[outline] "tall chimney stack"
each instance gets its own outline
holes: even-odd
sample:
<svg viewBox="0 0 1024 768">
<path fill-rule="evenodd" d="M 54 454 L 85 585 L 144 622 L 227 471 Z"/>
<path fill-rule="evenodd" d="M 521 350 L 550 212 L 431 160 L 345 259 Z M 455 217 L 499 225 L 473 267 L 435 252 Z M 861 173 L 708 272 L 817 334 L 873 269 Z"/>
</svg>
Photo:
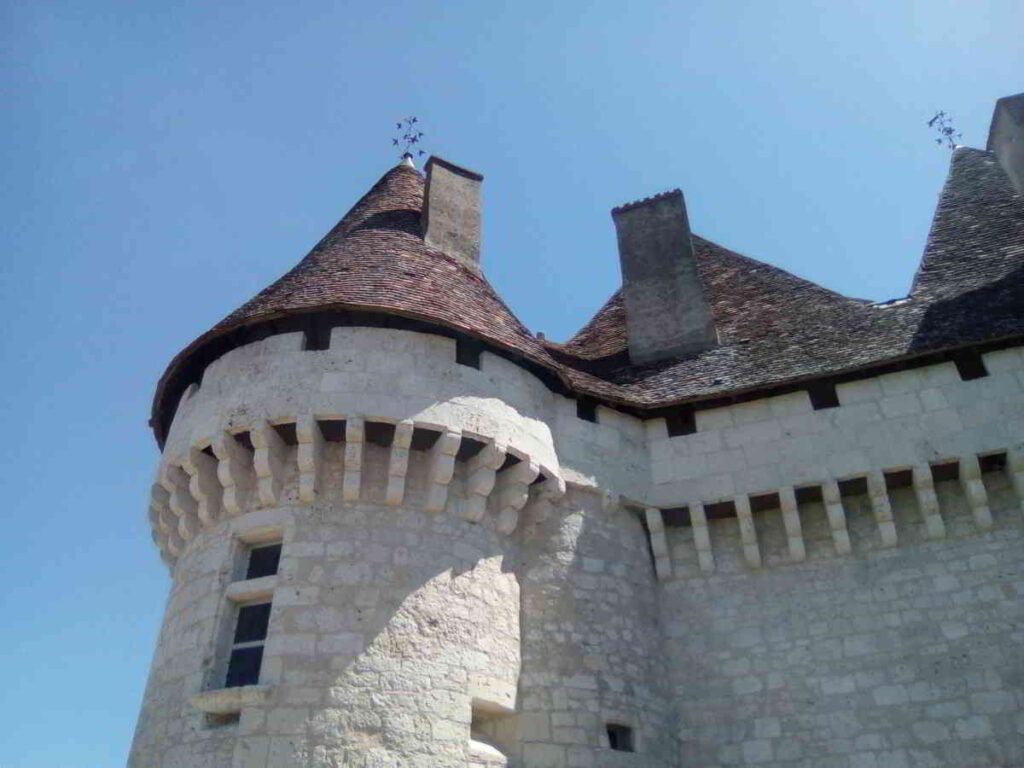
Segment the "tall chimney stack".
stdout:
<svg viewBox="0 0 1024 768">
<path fill-rule="evenodd" d="M 1024 194 L 1024 93 L 1003 97 L 996 102 L 987 144 L 987 150 L 995 154 L 999 163 L 1010 179 L 1018 194 Z"/>
<path fill-rule="evenodd" d="M 428 245 L 449 255 L 475 270 L 479 270 L 481 231 L 481 191 L 482 175 L 456 165 L 436 156 L 431 156 L 425 166 L 426 182 L 422 215 L 422 223 L 425 241 Z"/>
<path fill-rule="evenodd" d="M 695 261 L 683 194 L 679 189 L 613 209 L 612 214 L 616 229 L 623 280 L 623 293 L 627 325 L 629 357 L 634 364 L 650 363 L 707 349 L 717 344 L 717 334 Z"/>
</svg>

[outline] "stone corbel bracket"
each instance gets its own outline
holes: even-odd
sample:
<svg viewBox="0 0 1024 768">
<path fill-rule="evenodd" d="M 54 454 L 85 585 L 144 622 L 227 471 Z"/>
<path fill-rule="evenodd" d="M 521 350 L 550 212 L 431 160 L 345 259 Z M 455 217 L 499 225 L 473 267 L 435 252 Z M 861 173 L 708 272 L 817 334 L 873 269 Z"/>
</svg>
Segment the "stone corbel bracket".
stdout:
<svg viewBox="0 0 1024 768">
<path fill-rule="evenodd" d="M 422 508 L 438 514 L 449 508 L 449 491 L 466 437 L 461 431 L 411 419 L 396 422 L 364 415 L 324 415 L 306 412 L 290 418 L 260 419 L 248 424 L 235 420 L 208 433 L 194 435 L 183 457 L 163 456 L 157 483 L 150 494 L 149 515 L 154 539 L 164 560 L 172 565 L 199 531 L 229 516 L 241 515 L 258 507 L 316 503 L 323 491 L 327 444 L 320 421 L 345 421 L 340 495 L 343 503 L 355 503 L 364 498 L 363 484 L 368 422 L 393 424 L 393 436 L 388 453 L 383 503 L 392 507 L 410 503 L 406 489 L 416 429 L 438 434 L 431 447 L 416 460 L 426 462 L 426 485 Z M 465 498 L 454 508 L 467 522 L 482 523 L 490 511 L 495 517 L 497 530 L 506 535 L 517 529 L 520 513 L 530 499 L 550 501 L 565 494 L 565 482 L 558 467 L 542 466 L 524 450 L 511 446 L 502 438 L 471 434 L 475 451 L 467 450 L 463 473 Z M 294 451 L 284 439 L 290 426 L 294 431 Z"/>
<path fill-rule="evenodd" d="M 890 467 L 843 479 L 830 478 L 816 484 L 803 484 L 801 488 L 817 485 L 820 490 L 835 553 L 841 556 L 851 554 L 852 549 L 840 484 L 845 481 L 861 481 L 866 487 L 866 494 L 877 532 L 877 545 L 883 548 L 896 547 L 899 542 L 886 476 L 908 471 L 927 539 L 940 539 L 948 535 L 936 492 L 932 464 L 923 461 L 912 466 Z M 976 529 L 983 532 L 991 529 L 994 525 L 982 471 L 982 460 L 974 454 L 958 458 L 959 484 Z M 807 557 L 796 487 L 782 487 L 774 491 L 778 496 L 790 562 L 801 562 Z M 716 567 L 705 507 L 724 500 L 692 500 L 687 503 L 696 558 L 701 572 L 710 574 Z M 744 558 L 750 568 L 762 568 L 762 555 L 755 518 L 751 513 L 750 497 L 773 493 L 766 491 L 754 494 L 736 496 L 730 500 L 734 504 Z M 1021 511 L 1024 516 L 1024 449 L 1012 447 L 1006 451 L 1005 472 L 1015 491 Z M 660 510 L 649 509 L 646 514 L 653 552 L 658 545 Z M 669 572 L 668 567 L 658 567 L 659 579 Z M 933 466 L 944 466 L 949 461 L 936 461 Z"/>
</svg>

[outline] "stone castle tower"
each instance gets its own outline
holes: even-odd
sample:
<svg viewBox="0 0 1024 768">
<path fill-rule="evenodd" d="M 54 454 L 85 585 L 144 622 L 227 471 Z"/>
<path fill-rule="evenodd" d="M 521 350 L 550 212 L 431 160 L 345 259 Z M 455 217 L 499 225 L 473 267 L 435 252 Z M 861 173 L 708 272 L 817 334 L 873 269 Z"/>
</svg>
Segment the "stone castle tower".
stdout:
<svg viewBox="0 0 1024 768">
<path fill-rule="evenodd" d="M 682 193 L 671 192 L 614 209 L 624 285 L 574 338 L 560 345 L 529 333 L 480 272 L 480 175 L 433 157 L 421 175 L 408 161 L 390 170 L 294 269 L 180 352 L 158 384 L 151 423 L 163 452 L 149 503 L 153 535 L 174 580 L 130 756 L 134 768 L 204 768 L 520 766 L 526 768 L 777 766 L 880 768 L 1024 764 L 1024 98 L 1023 94 L 998 101 L 987 150 L 957 148 L 910 295 L 883 304 L 850 299 L 691 234 Z"/>
</svg>

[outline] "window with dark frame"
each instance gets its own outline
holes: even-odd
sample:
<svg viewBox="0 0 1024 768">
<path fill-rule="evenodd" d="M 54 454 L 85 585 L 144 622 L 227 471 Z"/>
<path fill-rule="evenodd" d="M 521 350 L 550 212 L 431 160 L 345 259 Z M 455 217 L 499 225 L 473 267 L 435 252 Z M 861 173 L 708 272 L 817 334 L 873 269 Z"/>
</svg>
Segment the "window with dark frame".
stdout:
<svg viewBox="0 0 1024 768">
<path fill-rule="evenodd" d="M 280 542 L 273 544 L 252 546 L 249 551 L 249 556 L 245 578 L 246 580 L 276 575 L 278 570 L 282 546 Z"/>
<path fill-rule="evenodd" d="M 606 725 L 606 730 L 610 749 L 614 751 L 635 752 L 634 736 L 633 729 L 628 726 L 610 723 Z"/>
<path fill-rule="evenodd" d="M 228 688 L 258 684 L 259 677 L 271 609 L 271 602 L 239 606 L 236 625 L 225 683 Z"/>
</svg>

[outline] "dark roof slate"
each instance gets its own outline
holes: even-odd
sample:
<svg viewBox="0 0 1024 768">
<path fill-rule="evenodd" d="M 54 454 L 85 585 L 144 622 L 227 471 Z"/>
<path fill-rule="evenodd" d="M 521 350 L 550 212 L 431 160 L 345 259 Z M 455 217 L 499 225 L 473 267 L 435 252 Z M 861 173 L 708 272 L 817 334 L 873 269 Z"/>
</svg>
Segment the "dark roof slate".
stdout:
<svg viewBox="0 0 1024 768">
<path fill-rule="evenodd" d="M 550 352 L 571 371 L 567 377 L 579 388 L 600 388 L 604 396 L 643 407 L 656 407 L 682 402 L 722 397 L 843 373 L 944 350 L 1024 334 L 1024 201 L 1014 190 L 992 154 L 965 148 L 955 151 L 919 273 L 909 298 L 880 305 L 845 297 L 782 270 L 735 253 L 694 235 L 695 255 L 720 338 L 719 346 L 691 356 L 642 367 L 629 365 L 624 307 L 618 291 L 568 343 L 548 345 Z"/>
</svg>

